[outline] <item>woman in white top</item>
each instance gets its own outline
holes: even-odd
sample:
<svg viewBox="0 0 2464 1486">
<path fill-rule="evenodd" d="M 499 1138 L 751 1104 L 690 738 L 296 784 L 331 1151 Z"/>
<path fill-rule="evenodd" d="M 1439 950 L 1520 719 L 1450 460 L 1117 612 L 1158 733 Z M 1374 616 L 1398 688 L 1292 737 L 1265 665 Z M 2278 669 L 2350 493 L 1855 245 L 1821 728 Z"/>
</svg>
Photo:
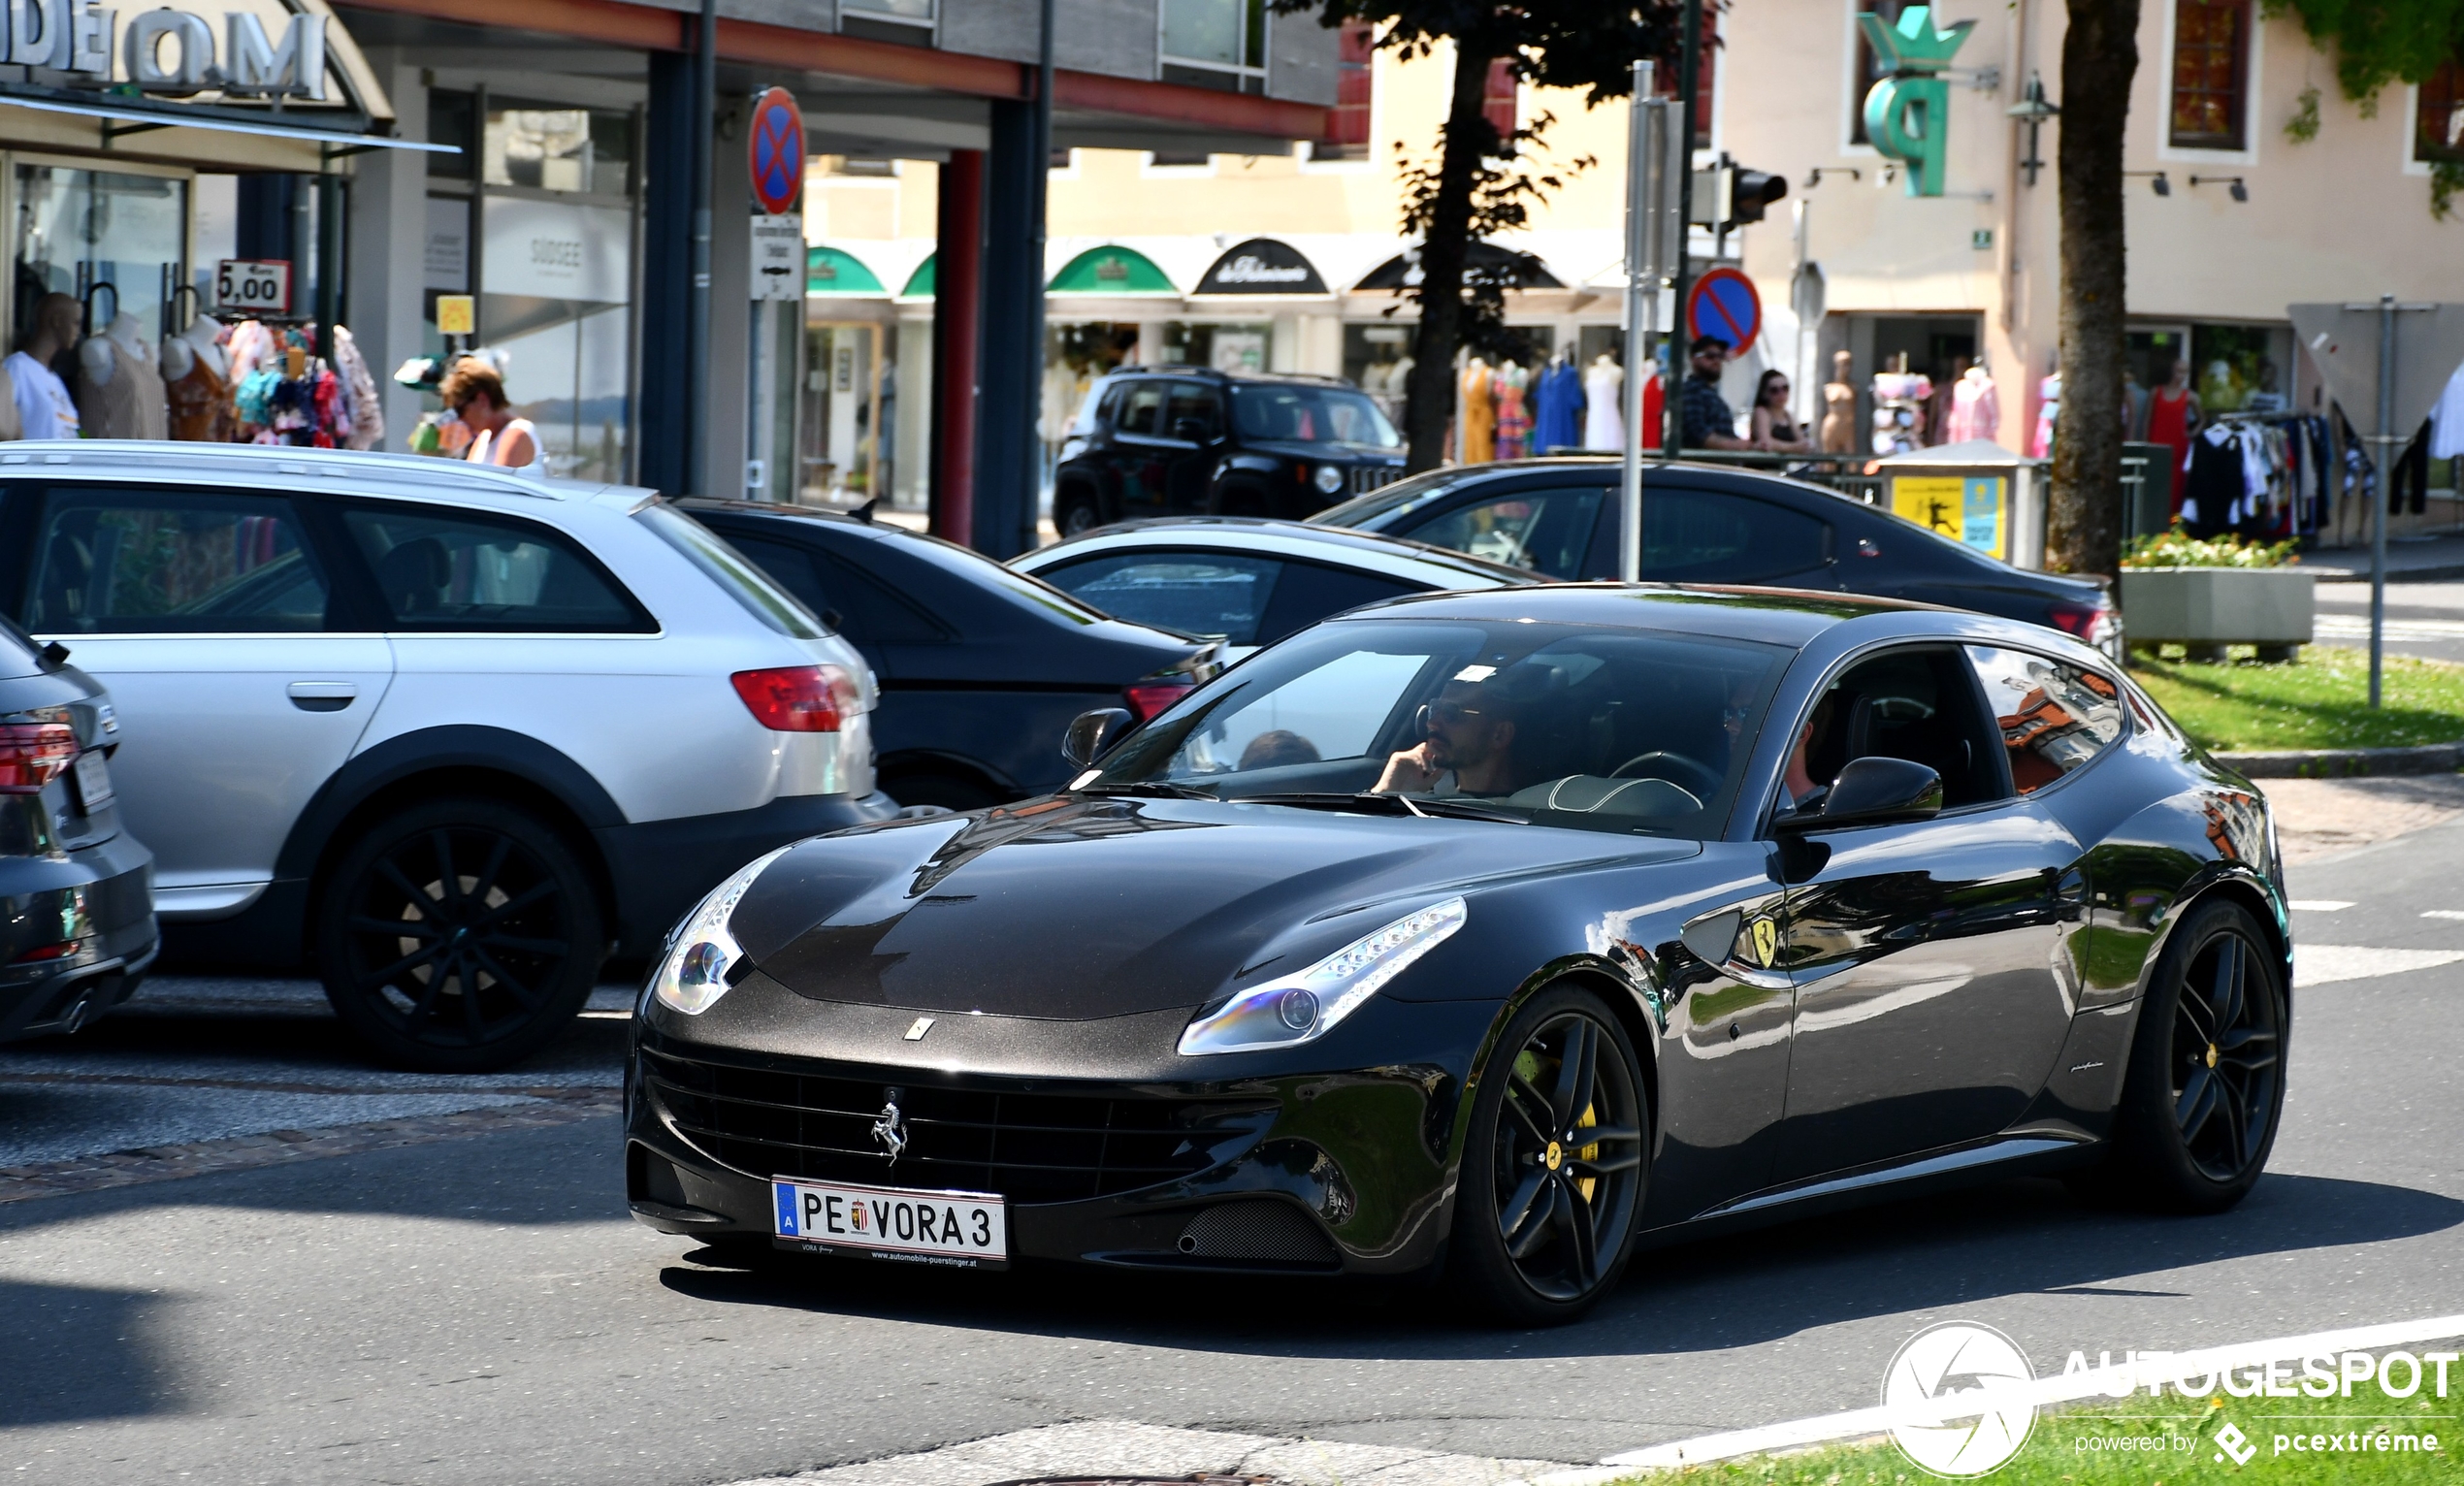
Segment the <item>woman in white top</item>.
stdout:
<svg viewBox="0 0 2464 1486">
<path fill-rule="evenodd" d="M 512 415 L 503 385 L 497 372 L 476 359 L 466 357 L 457 362 L 438 386 L 439 397 L 474 434 L 465 459 L 540 474 L 546 473 L 542 447 L 531 421 Z"/>
</svg>

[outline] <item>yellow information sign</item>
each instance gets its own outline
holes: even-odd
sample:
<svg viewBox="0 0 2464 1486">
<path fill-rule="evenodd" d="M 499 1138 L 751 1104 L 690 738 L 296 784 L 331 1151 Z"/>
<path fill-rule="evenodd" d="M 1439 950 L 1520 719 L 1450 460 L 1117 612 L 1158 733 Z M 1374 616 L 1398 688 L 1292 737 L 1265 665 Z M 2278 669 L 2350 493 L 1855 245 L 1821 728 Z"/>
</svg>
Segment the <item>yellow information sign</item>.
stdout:
<svg viewBox="0 0 2464 1486">
<path fill-rule="evenodd" d="M 1892 507 L 1895 513 L 1996 558 L 2006 558 L 2007 480 L 1999 475 L 1895 475 L 1892 479 Z"/>
<path fill-rule="evenodd" d="M 437 301 L 437 321 L 439 334 L 447 336 L 469 336 L 475 332 L 475 298 L 470 295 L 439 295 Z"/>
</svg>

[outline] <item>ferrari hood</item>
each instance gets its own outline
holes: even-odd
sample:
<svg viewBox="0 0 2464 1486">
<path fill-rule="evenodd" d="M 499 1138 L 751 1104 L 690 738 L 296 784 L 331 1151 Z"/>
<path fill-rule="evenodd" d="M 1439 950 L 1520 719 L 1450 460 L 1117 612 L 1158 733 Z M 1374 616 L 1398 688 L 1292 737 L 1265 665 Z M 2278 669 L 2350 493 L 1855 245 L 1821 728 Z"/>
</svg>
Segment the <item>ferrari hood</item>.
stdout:
<svg viewBox="0 0 2464 1486">
<path fill-rule="evenodd" d="M 1440 896 L 1591 865 L 1691 856 L 1696 844 L 1492 823 L 1370 818 L 1283 807 L 1205 801 L 1051 798 L 972 817 L 907 823 L 802 842 L 763 873 L 734 910 L 730 926 L 743 950 L 767 977 L 809 999 L 917 1009 L 921 1012 L 1082 1019 L 1201 1006 L 1241 973 L 1281 960 L 1293 970 Z"/>
</svg>

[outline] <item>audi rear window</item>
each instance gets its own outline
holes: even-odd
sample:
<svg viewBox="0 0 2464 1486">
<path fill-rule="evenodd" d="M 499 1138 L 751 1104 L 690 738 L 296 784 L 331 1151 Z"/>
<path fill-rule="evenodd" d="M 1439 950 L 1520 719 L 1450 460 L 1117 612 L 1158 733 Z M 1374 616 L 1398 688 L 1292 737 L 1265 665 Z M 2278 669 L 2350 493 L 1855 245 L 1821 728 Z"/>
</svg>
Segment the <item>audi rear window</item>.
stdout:
<svg viewBox="0 0 2464 1486">
<path fill-rule="evenodd" d="M 777 632 L 800 639 L 826 638 L 832 631 L 796 598 L 776 584 L 760 566 L 701 523 L 661 500 L 641 509 L 636 515 L 655 533 L 714 582 L 759 622 Z"/>
</svg>

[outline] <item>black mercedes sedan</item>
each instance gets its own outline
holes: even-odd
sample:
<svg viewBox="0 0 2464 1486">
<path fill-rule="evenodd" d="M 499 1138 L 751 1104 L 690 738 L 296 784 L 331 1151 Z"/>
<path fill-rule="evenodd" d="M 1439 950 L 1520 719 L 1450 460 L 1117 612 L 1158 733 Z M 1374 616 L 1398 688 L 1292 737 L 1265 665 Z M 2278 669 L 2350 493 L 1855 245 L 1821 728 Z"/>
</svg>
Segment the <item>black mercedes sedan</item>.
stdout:
<svg viewBox="0 0 2464 1486">
<path fill-rule="evenodd" d="M 972 809 L 1046 791 L 1067 777 L 1058 743 L 1070 720 L 1089 707 L 1121 706 L 1144 718 L 1177 699 L 1218 667 L 1216 644 L 1111 617 L 1060 590 L 955 544 L 883 522 L 778 503 L 694 498 L 677 504 L 718 533 L 858 649 L 874 671 L 882 701 L 872 720 L 880 787 L 902 805 Z"/>
<path fill-rule="evenodd" d="M 2017 567 L 1893 513 L 1817 486 L 1768 473 L 1706 464 L 1647 465 L 1640 577 L 1653 581 L 1703 584 L 1765 584 L 1889 597 L 1973 610 L 2055 628 L 2118 656 L 2123 636 L 2111 597 L 2093 581 Z M 1556 457 L 1444 468 L 1392 484 L 1310 517 L 1310 522 L 1398 535 L 1524 567 L 1560 580 L 1609 579 L 1621 574 L 1620 464 L 1603 457 Z"/>
<path fill-rule="evenodd" d="M 627 1180 L 632 1211 L 658 1230 L 753 1250 L 982 1267 L 1057 1260 L 1155 1270 L 1443 1276 L 1467 1302 L 1517 1325 L 1570 1319 L 1615 1282 L 1636 1247 L 1960 1180 L 2046 1172 L 2175 1211 L 2225 1209 L 2258 1179 L 2280 1120 L 2291 958 L 2279 852 L 2264 798 L 2203 754 L 2101 654 L 2037 626 L 1840 595 L 1599 584 L 1411 597 L 1350 612 L 1260 652 L 1142 726 L 1096 712 L 1071 728 L 1078 773 L 1059 793 L 977 815 L 860 827 L 794 845 L 747 866 L 680 923 L 641 997 L 628 1072 Z"/>
</svg>

